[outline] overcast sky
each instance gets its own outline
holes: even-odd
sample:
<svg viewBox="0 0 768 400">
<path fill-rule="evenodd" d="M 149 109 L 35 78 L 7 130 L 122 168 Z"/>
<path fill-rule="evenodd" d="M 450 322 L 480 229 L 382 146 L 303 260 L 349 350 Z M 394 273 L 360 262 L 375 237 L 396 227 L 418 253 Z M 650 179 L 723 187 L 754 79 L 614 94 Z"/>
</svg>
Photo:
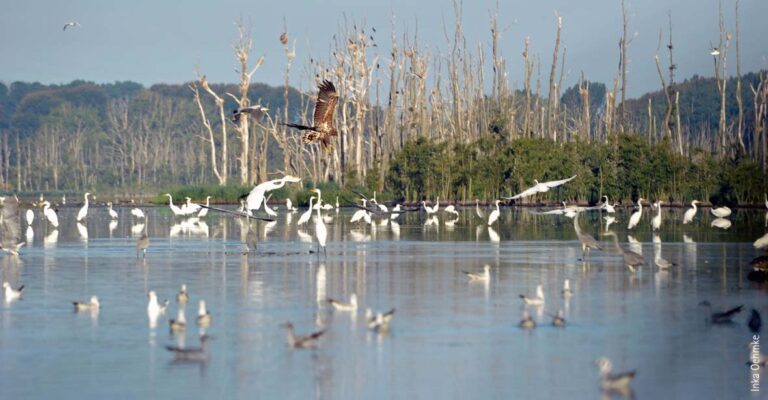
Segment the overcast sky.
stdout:
<svg viewBox="0 0 768 400">
<path fill-rule="evenodd" d="M 421 41 L 434 53 L 449 48 L 444 35 L 444 21 L 452 31 L 454 17 L 451 0 L 282 0 L 278 1 L 202 0 L 10 0 L 0 7 L 0 81 L 7 83 L 18 80 L 48 83 L 66 83 L 75 79 L 103 82 L 130 80 L 149 85 L 156 83 L 180 83 L 194 79 L 194 66 L 199 65 L 211 82 L 235 82 L 238 77 L 233 70 L 232 42 L 237 35 L 233 21 L 240 15 L 253 22 L 254 54 L 265 54 L 265 63 L 253 81 L 281 85 L 285 58 L 278 40 L 285 20 L 292 40 L 296 40 L 297 60 L 291 84 L 306 88 L 308 81 L 304 66 L 309 53 L 318 58 L 327 58 L 332 37 L 346 20 L 377 28 L 377 37 L 383 57 L 387 57 L 393 13 L 397 31 L 414 33 L 417 26 Z M 541 56 L 543 80 L 547 78 L 554 40 L 556 13 L 564 18 L 562 41 L 567 50 L 567 87 L 577 82 L 580 71 L 584 71 L 588 79 L 608 83 L 614 78 L 618 60 L 618 41 L 621 31 L 620 0 L 499 0 L 502 54 L 507 58 L 510 79 L 519 87 L 522 79 L 522 49 L 525 36 L 530 36 L 533 53 Z M 718 0 L 636 0 L 627 2 L 630 18 L 630 32 L 638 34 L 629 49 L 629 93 L 636 96 L 659 86 L 654 59 L 660 28 L 666 31 L 668 11 L 672 13 L 678 75 L 681 80 L 695 74 L 713 76 L 713 64 L 708 45 L 718 39 Z M 741 0 L 740 7 L 742 70 L 746 72 L 768 68 L 768 23 L 768 0 Z M 490 44 L 489 17 L 496 4 L 495 0 L 464 0 L 463 31 L 470 47 Z M 734 0 L 722 0 L 727 29 L 734 30 Z M 79 21 L 83 27 L 61 31 L 67 21 Z M 731 72 L 735 71 L 735 59 L 732 55 L 728 63 Z"/>
</svg>

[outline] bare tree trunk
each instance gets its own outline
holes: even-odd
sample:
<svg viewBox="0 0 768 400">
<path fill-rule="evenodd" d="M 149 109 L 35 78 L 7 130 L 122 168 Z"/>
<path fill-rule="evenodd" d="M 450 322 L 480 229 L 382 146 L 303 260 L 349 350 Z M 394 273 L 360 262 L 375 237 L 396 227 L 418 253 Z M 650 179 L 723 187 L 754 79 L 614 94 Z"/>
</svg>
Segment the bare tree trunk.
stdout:
<svg viewBox="0 0 768 400">
<path fill-rule="evenodd" d="M 562 16 L 557 16 L 557 24 L 555 44 L 553 54 L 553 58 L 550 71 L 549 84 L 548 98 L 546 111 L 547 113 L 547 121 L 546 128 L 554 141 L 557 141 L 557 133 L 553 123 L 554 114 L 556 111 L 557 98 L 556 97 L 556 86 L 555 79 L 558 60 L 560 42 L 562 25 Z"/>
<path fill-rule="evenodd" d="M 742 152 L 746 152 L 746 150 L 743 138 L 744 120 L 744 114 L 742 92 L 742 82 L 740 58 L 740 42 L 739 19 L 739 0 L 736 0 L 735 5 L 735 40 L 736 62 L 736 72 L 737 76 L 736 87 L 736 91 L 735 95 L 738 108 L 738 120 L 736 130 L 737 139 Z"/>
</svg>

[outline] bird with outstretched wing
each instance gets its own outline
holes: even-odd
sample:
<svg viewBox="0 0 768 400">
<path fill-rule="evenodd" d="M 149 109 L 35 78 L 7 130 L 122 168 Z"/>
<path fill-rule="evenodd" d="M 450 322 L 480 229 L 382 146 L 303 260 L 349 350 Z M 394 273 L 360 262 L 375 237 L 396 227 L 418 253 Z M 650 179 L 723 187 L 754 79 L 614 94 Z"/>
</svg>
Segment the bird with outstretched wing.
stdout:
<svg viewBox="0 0 768 400">
<path fill-rule="evenodd" d="M 330 138 L 337 135 L 338 133 L 333 124 L 335 109 L 339 96 L 333 83 L 325 79 L 318 87 L 319 90 L 313 114 L 313 123 L 311 126 L 289 123 L 284 125 L 305 131 L 302 137 L 303 144 L 319 143 L 324 150 L 329 151 L 333 149 L 333 145 Z"/>
</svg>

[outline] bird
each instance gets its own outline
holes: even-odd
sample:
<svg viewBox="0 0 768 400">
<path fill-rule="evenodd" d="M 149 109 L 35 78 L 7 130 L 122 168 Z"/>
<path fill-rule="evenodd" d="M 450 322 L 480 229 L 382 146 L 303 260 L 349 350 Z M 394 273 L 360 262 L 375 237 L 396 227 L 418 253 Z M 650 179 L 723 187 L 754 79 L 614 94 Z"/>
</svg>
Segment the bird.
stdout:
<svg viewBox="0 0 768 400">
<path fill-rule="evenodd" d="M 651 222 L 653 231 L 660 229 L 662 220 L 661 217 L 661 206 L 662 202 L 663 201 L 659 200 L 653 205 L 655 206 L 657 210 L 657 214 L 653 217 Z"/>
<path fill-rule="evenodd" d="M 181 208 L 182 215 L 188 215 L 193 214 L 199 211 L 202 207 L 196 203 L 192 203 L 190 197 L 185 197 L 185 202 L 181 207 Z"/>
<path fill-rule="evenodd" d="M 183 215 L 183 211 L 177 206 L 173 204 L 172 198 L 171 194 L 167 193 L 163 195 L 169 197 L 169 206 L 174 215 L 178 216 L 179 215 Z"/>
<path fill-rule="evenodd" d="M 425 201 L 421 201 L 424 208 L 427 213 L 427 215 L 430 215 L 436 213 L 439 209 L 439 196 L 436 200 L 435 205 L 431 207 L 427 207 Z"/>
<path fill-rule="evenodd" d="M 118 219 L 119 217 L 118 213 L 117 212 L 113 210 L 112 206 L 113 206 L 112 202 L 109 202 L 107 203 L 108 207 L 108 212 L 112 220 L 113 219 Z"/>
<path fill-rule="evenodd" d="M 69 28 L 79 27 L 82 25 L 78 22 L 74 21 L 70 22 L 65 23 L 62 29 L 64 31 L 66 31 L 68 27 Z"/>
<path fill-rule="evenodd" d="M 367 324 L 369 329 L 377 333 L 381 334 L 385 334 L 389 332 L 391 320 L 393 319 L 395 312 L 395 308 L 393 308 L 388 311 L 384 313 L 379 312 L 379 313 L 374 314 L 369 307 L 366 311 L 366 318 Z"/>
<path fill-rule="evenodd" d="M 534 195 L 538 193 L 542 193 L 546 192 L 555 187 L 560 186 L 576 178 L 577 174 L 573 176 L 565 179 L 545 182 L 540 182 L 534 179 L 535 185 L 511 197 L 506 197 L 503 199 L 510 200 L 514 200 L 527 197 Z"/>
<path fill-rule="evenodd" d="M 479 203 L 479 199 L 476 198 L 476 206 L 475 211 L 477 216 L 482 220 L 486 219 L 485 218 L 485 212 L 480 208 Z"/>
<path fill-rule="evenodd" d="M 725 218 L 717 218 L 713 220 L 712 219 L 711 225 L 712 227 L 716 227 L 722 229 L 728 229 L 732 226 L 732 222 L 729 220 Z"/>
<path fill-rule="evenodd" d="M 290 198 L 286 198 L 286 209 L 291 212 L 296 211 L 296 208 L 294 207 L 293 206 L 292 200 Z"/>
<path fill-rule="evenodd" d="M 562 293 L 563 298 L 567 300 L 571 297 L 572 297 L 573 293 L 570 288 L 570 286 L 569 279 L 565 279 L 564 282 L 563 286 Z"/>
<path fill-rule="evenodd" d="M 524 329 L 532 329 L 536 327 L 536 323 L 526 310 L 523 311 L 523 316 L 518 325 L 520 327 Z"/>
<path fill-rule="evenodd" d="M 318 340 L 325 332 L 325 330 L 320 330 L 305 336 L 296 336 L 294 332 L 294 327 L 291 322 L 287 322 L 281 325 L 286 331 L 287 342 L 289 347 L 293 349 L 309 349 L 316 348 Z"/>
<path fill-rule="evenodd" d="M 378 207 L 382 212 L 387 213 L 388 211 L 388 207 L 387 209 L 386 205 L 378 203 L 376 199 L 376 190 L 375 192 L 374 190 L 372 199 L 370 201 Z"/>
<path fill-rule="evenodd" d="M 768 233 L 767 233 L 762 236 L 754 241 L 753 245 L 756 249 L 760 249 L 768 246 Z"/>
<path fill-rule="evenodd" d="M 635 272 L 637 267 L 645 264 L 645 260 L 643 256 L 631 250 L 626 250 L 621 246 L 619 244 L 615 233 L 611 232 L 608 232 L 603 235 L 608 235 L 613 236 L 613 239 L 615 247 L 622 254 L 625 265 L 629 268 L 631 272 Z"/>
<path fill-rule="evenodd" d="M 204 334 L 200 336 L 200 347 L 196 348 L 187 348 L 169 345 L 165 347 L 167 351 L 174 353 L 176 361 L 189 362 L 205 362 L 208 358 L 208 342 L 210 339 L 209 335 Z"/>
<path fill-rule="evenodd" d="M 9 303 L 16 300 L 20 299 L 22 295 L 22 292 L 25 287 L 26 286 L 22 285 L 17 289 L 13 289 L 7 281 L 3 283 L 5 301 Z"/>
<path fill-rule="evenodd" d="M 582 249 L 582 257 L 585 257 L 592 249 L 601 250 L 603 249 L 599 244 L 594 237 L 587 233 L 583 233 L 580 228 L 578 221 L 578 214 L 573 219 L 574 223 L 574 227 L 576 234 L 578 238 L 581 243 Z"/>
<path fill-rule="evenodd" d="M 130 214 L 139 219 L 141 219 L 145 218 L 145 213 L 139 208 L 132 208 Z"/>
<path fill-rule="evenodd" d="M 271 194 L 265 198 L 264 203 L 264 209 L 268 216 L 275 217 L 277 216 L 277 214 L 273 209 L 269 207 L 268 202 L 271 197 Z"/>
<path fill-rule="evenodd" d="M 696 204 L 700 202 L 694 199 L 691 203 L 692 208 L 689 209 L 685 211 L 683 220 L 683 224 L 687 224 L 693 221 L 693 219 L 697 213 L 697 209 Z"/>
<path fill-rule="evenodd" d="M 155 318 L 160 315 L 165 314 L 169 301 L 165 300 L 161 305 L 158 301 L 157 296 L 155 291 L 150 291 L 148 294 L 149 302 L 148 300 L 147 312 L 150 318 Z"/>
<path fill-rule="evenodd" d="M 469 279 L 471 281 L 483 281 L 487 282 L 490 281 L 490 267 L 487 263 L 483 268 L 483 273 L 474 272 L 462 271 Z"/>
<path fill-rule="evenodd" d="M 171 333 L 180 333 L 186 331 L 186 319 L 184 309 L 183 307 L 179 307 L 177 314 L 177 318 L 169 320 L 169 327 Z"/>
<path fill-rule="evenodd" d="M 232 119 L 234 123 L 239 123 L 242 115 L 245 114 L 251 115 L 251 118 L 258 119 L 265 115 L 269 110 L 269 109 L 260 105 L 251 105 L 253 106 L 241 107 L 233 110 L 232 115 Z"/>
<path fill-rule="evenodd" d="M 86 218 L 88 213 L 89 203 L 88 196 L 91 194 L 87 191 L 84 196 L 85 202 L 81 209 L 79 211 L 77 215 L 76 220 L 79 222 Z"/>
<path fill-rule="evenodd" d="M 661 240 L 658 234 L 654 233 L 653 237 L 654 249 L 654 263 L 659 269 L 664 270 L 676 265 L 676 264 L 669 261 L 661 257 Z"/>
<path fill-rule="evenodd" d="M 724 218 L 729 216 L 732 212 L 730 208 L 726 206 L 725 206 L 717 208 L 713 208 L 710 210 L 712 214 L 713 215 L 718 218 Z"/>
<path fill-rule="evenodd" d="M 612 362 L 607 358 L 603 357 L 595 361 L 595 364 L 599 367 L 600 379 L 600 388 L 604 391 L 610 391 L 627 392 L 631 391 L 630 384 L 636 375 L 636 371 L 632 371 L 615 374 L 612 373 Z"/>
<path fill-rule="evenodd" d="M 731 309 L 721 312 L 712 312 L 712 308 L 710 302 L 706 300 L 703 301 L 698 304 L 705 307 L 709 310 L 710 314 L 709 321 L 713 324 L 727 324 L 732 322 L 732 318 L 743 310 L 744 306 L 740 305 Z"/>
<path fill-rule="evenodd" d="M 616 218 L 612 216 L 605 216 L 604 219 L 606 223 L 605 229 L 607 232 L 610 228 L 610 225 L 616 222 Z"/>
<path fill-rule="evenodd" d="M 317 208 L 317 217 L 315 223 L 315 234 L 317 239 L 318 247 L 318 256 L 322 246 L 323 254 L 326 255 L 326 251 L 327 229 L 325 223 L 321 214 L 321 210 Z M 319 196 L 320 191 L 316 190 Z"/>
<path fill-rule="evenodd" d="M 255 186 L 249 193 L 246 198 L 246 210 L 258 210 L 263 203 L 267 192 L 284 187 L 287 182 L 295 183 L 301 181 L 301 178 L 296 177 L 289 175 L 285 175 L 283 178 L 267 181 Z"/>
<path fill-rule="evenodd" d="M 297 225 L 301 226 L 307 223 L 311 217 L 312 212 L 313 210 L 313 206 L 314 196 L 309 198 L 309 206 L 307 210 L 307 211 L 302 214 L 297 222 Z"/>
<path fill-rule="evenodd" d="M 638 198 L 637 202 L 638 208 L 630 217 L 627 229 L 631 230 L 632 229 L 636 227 L 640 221 L 642 214 L 642 198 Z"/>
<path fill-rule="evenodd" d="M 202 328 L 206 328 L 210 326 L 212 321 L 212 317 L 210 313 L 206 307 L 206 303 L 203 299 L 199 301 L 198 315 L 196 319 L 198 326 Z"/>
<path fill-rule="evenodd" d="M 495 200 L 495 208 L 489 215 L 487 225 L 490 226 L 494 224 L 498 219 L 500 215 L 499 204 L 502 200 Z"/>
<path fill-rule="evenodd" d="M 26 221 L 28 226 L 31 226 L 34 220 L 35 214 L 34 216 L 34 211 L 31 209 L 27 209 L 25 215 Z"/>
<path fill-rule="evenodd" d="M 146 256 L 146 252 L 149 245 L 149 239 L 146 233 L 146 231 L 144 231 L 141 237 L 137 240 L 136 249 L 137 254 L 137 258 L 139 258 L 139 253 L 143 253 L 142 256 L 144 259 Z"/>
<path fill-rule="evenodd" d="M 718 47 L 711 46 L 710 48 L 710 52 L 709 54 L 713 56 L 717 56 L 720 55 L 720 51 Z"/>
<path fill-rule="evenodd" d="M 565 327 L 566 323 L 566 320 L 564 319 L 563 312 L 562 310 L 558 310 L 556 314 L 552 316 L 553 320 L 552 321 L 552 325 L 556 327 Z"/>
<path fill-rule="evenodd" d="M 343 311 L 357 311 L 358 307 L 357 297 L 355 293 L 350 294 L 350 299 L 348 303 L 346 303 L 332 299 L 331 297 L 327 298 L 327 302 L 331 305 L 334 310 Z"/>
<path fill-rule="evenodd" d="M 760 331 L 762 324 L 761 317 L 759 313 L 756 309 L 752 309 L 750 317 L 748 321 L 748 325 L 751 331 L 751 332 L 756 334 Z"/>
<path fill-rule="evenodd" d="M 176 294 L 176 299 L 179 304 L 185 304 L 187 303 L 189 298 L 186 284 L 182 284 L 181 287 L 180 291 Z"/>
<path fill-rule="evenodd" d="M 313 114 L 313 122 L 311 126 L 291 123 L 285 123 L 286 126 L 298 129 L 306 132 L 302 135 L 302 142 L 305 144 L 320 143 L 321 147 L 326 151 L 330 151 L 334 148 L 330 138 L 337 136 L 338 132 L 333 125 L 334 113 L 339 96 L 333 83 L 327 80 L 318 85 L 318 94 Z"/>
<path fill-rule="evenodd" d="M 74 307 L 74 312 L 89 311 L 98 311 L 100 308 L 100 304 L 97 296 L 92 296 L 88 302 L 83 302 L 73 301 L 72 303 Z"/>
<path fill-rule="evenodd" d="M 201 207 L 200 211 L 198 213 L 197 217 L 200 218 L 205 217 L 209 211 L 210 201 L 211 196 L 206 196 L 206 202 L 205 207 Z"/>
<path fill-rule="evenodd" d="M 611 214 L 615 213 L 615 207 L 609 203 L 609 200 L 607 195 L 602 196 L 605 200 L 602 206 L 602 209 L 606 210 L 607 213 Z"/>
<path fill-rule="evenodd" d="M 53 226 L 56 228 L 59 226 L 59 223 L 56 211 L 55 211 L 51 208 L 50 207 L 50 203 L 47 201 L 42 202 L 44 208 L 43 213 L 48 220 L 51 224 Z"/>
<path fill-rule="evenodd" d="M 363 208 L 356 211 L 352 216 L 350 220 L 351 223 L 354 223 L 362 219 L 368 224 L 372 224 L 371 216 L 371 212 L 367 209 L 366 204 L 367 200 L 363 198 L 362 200 L 363 204 Z"/>
<path fill-rule="evenodd" d="M 541 306 L 545 303 L 545 299 L 542 285 L 537 285 L 536 290 L 536 297 L 529 297 L 525 295 L 521 294 L 519 296 L 523 301 L 525 305 Z"/>
<path fill-rule="evenodd" d="M 454 205 L 449 205 L 443 208 L 444 212 L 451 213 L 458 217 L 459 215 L 459 214 Z"/>
</svg>

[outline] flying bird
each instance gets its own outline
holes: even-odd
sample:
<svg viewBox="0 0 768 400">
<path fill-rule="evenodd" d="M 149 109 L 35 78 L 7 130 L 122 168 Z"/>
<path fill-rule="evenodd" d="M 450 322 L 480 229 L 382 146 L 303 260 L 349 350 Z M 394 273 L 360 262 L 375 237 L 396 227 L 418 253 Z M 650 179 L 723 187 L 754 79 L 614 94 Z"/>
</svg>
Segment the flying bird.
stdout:
<svg viewBox="0 0 768 400">
<path fill-rule="evenodd" d="M 72 22 L 68 22 L 64 25 L 62 30 L 65 31 L 69 28 L 80 27 L 81 25 L 79 22 L 73 21 Z"/>
<path fill-rule="evenodd" d="M 538 193 L 542 193 L 546 192 L 555 187 L 560 186 L 574 179 L 575 179 L 576 175 L 565 179 L 545 182 L 541 182 L 541 183 L 534 179 L 535 185 L 511 197 L 505 197 L 505 199 L 510 200 L 514 200 L 527 197 L 534 195 Z"/>
<path fill-rule="evenodd" d="M 232 117 L 233 122 L 239 123 L 242 114 L 247 114 L 251 115 L 254 119 L 258 119 L 267 113 L 266 112 L 270 110 L 269 109 L 260 105 L 252 105 L 254 106 L 242 107 L 233 110 Z"/>
<path fill-rule="evenodd" d="M 333 83 L 325 79 L 318 87 L 319 91 L 313 114 L 313 125 L 309 126 L 290 123 L 284 125 L 305 131 L 302 137 L 302 142 L 305 144 L 319 143 L 324 150 L 328 151 L 332 150 L 333 146 L 331 142 L 331 137 L 339 135 L 336 129 L 333 125 L 334 112 L 339 96 Z"/>
</svg>

